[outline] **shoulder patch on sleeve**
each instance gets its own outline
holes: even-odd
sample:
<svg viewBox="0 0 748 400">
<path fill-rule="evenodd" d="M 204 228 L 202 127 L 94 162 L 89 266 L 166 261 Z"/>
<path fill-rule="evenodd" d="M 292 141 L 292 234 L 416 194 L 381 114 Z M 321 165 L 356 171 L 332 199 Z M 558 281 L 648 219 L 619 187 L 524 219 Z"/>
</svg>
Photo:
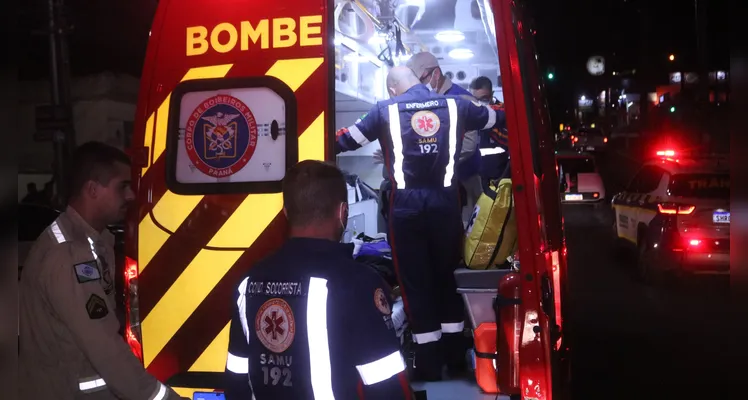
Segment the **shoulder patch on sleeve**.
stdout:
<svg viewBox="0 0 748 400">
<path fill-rule="evenodd" d="M 374 295 L 374 299 L 375 305 L 379 311 L 386 315 L 390 315 L 391 311 L 389 303 L 384 292 L 382 288 L 376 288 Z"/>
<path fill-rule="evenodd" d="M 355 124 L 357 124 L 364 120 L 367 117 L 368 113 L 369 112 L 365 113 L 362 116 L 356 120 Z"/>
<path fill-rule="evenodd" d="M 92 260 L 74 265 L 76 276 L 79 283 L 83 283 L 93 281 L 97 281 L 101 279 L 101 275 L 99 271 L 95 260 Z"/>
<path fill-rule="evenodd" d="M 87 313 L 91 319 L 100 319 L 104 317 L 108 314 L 108 310 L 105 300 L 95 294 L 92 294 L 89 298 L 86 304 Z"/>
</svg>

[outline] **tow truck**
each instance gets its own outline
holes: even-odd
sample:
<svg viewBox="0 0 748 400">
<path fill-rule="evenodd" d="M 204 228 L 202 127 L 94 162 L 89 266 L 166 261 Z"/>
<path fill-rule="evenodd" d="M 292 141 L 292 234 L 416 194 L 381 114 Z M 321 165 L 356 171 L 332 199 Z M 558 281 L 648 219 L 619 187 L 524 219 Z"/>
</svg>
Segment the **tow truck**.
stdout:
<svg viewBox="0 0 748 400">
<path fill-rule="evenodd" d="M 370 155 L 376 151 L 375 144 L 336 160 L 333 145 L 336 128 L 349 125 L 374 103 L 386 97 L 384 78 L 389 67 L 405 62 L 413 54 L 427 49 L 440 58 L 441 69 L 456 84 L 465 85 L 480 74 L 496 80 L 495 94 L 505 103 L 519 245 L 512 271 L 460 271 L 457 281 L 471 308 L 491 309 L 493 303 L 511 304 L 482 322 L 496 324 L 498 354 L 493 367 L 498 376 L 494 392 L 539 400 L 560 397 L 568 380 L 569 345 L 563 324 L 566 286 L 566 256 L 552 138 L 527 8 L 522 0 L 436 0 L 432 1 L 342 0 L 267 1 L 247 0 L 161 0 L 151 28 L 141 83 L 131 153 L 137 206 L 127 215 L 124 299 L 126 306 L 126 339 L 149 372 L 187 398 L 202 392 L 221 392 L 227 352 L 231 292 L 241 276 L 257 261 L 279 247 L 287 232 L 282 211 L 281 183 L 285 172 L 294 163 L 307 159 L 337 161 L 341 168 L 378 187 Z M 367 229 L 377 229 L 374 221 Z"/>
</svg>

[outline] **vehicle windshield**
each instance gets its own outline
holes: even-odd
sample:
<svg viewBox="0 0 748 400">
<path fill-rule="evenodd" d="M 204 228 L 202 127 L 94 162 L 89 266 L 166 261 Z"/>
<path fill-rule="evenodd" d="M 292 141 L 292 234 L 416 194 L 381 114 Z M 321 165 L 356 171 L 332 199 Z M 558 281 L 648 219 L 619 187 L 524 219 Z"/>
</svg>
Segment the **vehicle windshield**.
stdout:
<svg viewBox="0 0 748 400">
<path fill-rule="evenodd" d="M 559 173 L 568 174 L 591 173 L 595 173 L 595 166 L 593 158 L 581 157 L 570 157 L 568 158 L 558 158 Z"/>
<path fill-rule="evenodd" d="M 730 175 L 726 173 L 701 173 L 697 174 L 677 174 L 672 177 L 669 187 L 670 195 L 675 196 L 689 197 L 711 199 L 729 199 L 730 195 Z"/>
</svg>

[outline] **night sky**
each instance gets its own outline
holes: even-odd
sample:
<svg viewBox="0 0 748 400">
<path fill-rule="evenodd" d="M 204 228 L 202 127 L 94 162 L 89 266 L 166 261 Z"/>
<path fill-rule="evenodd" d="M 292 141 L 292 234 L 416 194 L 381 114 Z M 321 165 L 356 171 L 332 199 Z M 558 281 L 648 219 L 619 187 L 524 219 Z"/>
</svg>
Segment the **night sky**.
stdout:
<svg viewBox="0 0 748 400">
<path fill-rule="evenodd" d="M 695 70 L 697 59 L 694 1 L 670 0 L 526 0 L 533 13 L 537 45 L 542 71 L 554 71 L 555 79 L 546 86 L 552 113 L 557 114 L 571 107 L 580 94 L 592 92 L 607 83 L 588 74 L 585 68 L 587 57 L 594 55 L 606 56 L 607 72 L 636 69 L 639 76 L 666 81 L 670 69 Z M 141 70 L 151 21 L 158 0 L 65 0 L 69 11 L 69 17 L 75 28 L 70 38 L 73 75 L 84 75 L 107 70 L 139 76 Z M 43 28 L 46 21 L 46 1 L 37 0 L 21 2 L 17 21 L 25 21 L 17 28 L 20 35 L 19 74 L 21 79 L 39 79 L 48 76 L 48 45 L 45 36 L 33 36 L 30 30 Z M 726 21 L 727 9 L 726 0 L 707 0 L 708 51 L 713 69 L 729 69 Z M 673 64 L 666 59 L 671 52 L 678 58 Z"/>
</svg>

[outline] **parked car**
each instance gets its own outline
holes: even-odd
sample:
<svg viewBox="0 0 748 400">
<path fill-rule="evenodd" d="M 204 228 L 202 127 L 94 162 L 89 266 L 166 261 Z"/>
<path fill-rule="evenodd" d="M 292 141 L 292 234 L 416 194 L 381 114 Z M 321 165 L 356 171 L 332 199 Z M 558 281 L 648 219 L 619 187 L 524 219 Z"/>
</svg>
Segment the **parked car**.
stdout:
<svg viewBox="0 0 748 400">
<path fill-rule="evenodd" d="M 598 172 L 594 157 L 588 153 L 565 152 L 558 152 L 556 155 L 556 161 L 560 180 L 561 202 L 566 203 L 592 204 L 597 205 L 601 204 L 605 196 L 605 191 L 603 182 Z"/>
<path fill-rule="evenodd" d="M 570 136 L 571 138 L 571 143 L 573 148 L 579 151 L 593 152 L 597 152 L 605 149 L 609 139 L 600 129 L 594 128 L 581 128 Z"/>
</svg>

